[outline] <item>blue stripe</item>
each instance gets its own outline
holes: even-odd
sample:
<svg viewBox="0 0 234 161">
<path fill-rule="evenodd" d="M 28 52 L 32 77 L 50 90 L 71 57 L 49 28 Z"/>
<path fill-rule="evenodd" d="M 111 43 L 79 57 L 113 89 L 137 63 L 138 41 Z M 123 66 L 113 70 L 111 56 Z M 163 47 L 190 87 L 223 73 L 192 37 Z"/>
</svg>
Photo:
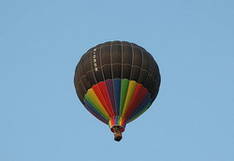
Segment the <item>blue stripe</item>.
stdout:
<svg viewBox="0 0 234 161">
<path fill-rule="evenodd" d="M 86 100 L 84 100 L 85 108 L 98 119 L 103 122 L 107 124 L 108 124 L 108 122 L 95 108 Z"/>
<path fill-rule="evenodd" d="M 120 101 L 121 87 L 121 80 L 119 79 L 114 79 L 114 93 L 115 103 L 115 107 L 118 107 L 116 108 L 117 114 L 118 116 L 120 113 Z"/>
</svg>

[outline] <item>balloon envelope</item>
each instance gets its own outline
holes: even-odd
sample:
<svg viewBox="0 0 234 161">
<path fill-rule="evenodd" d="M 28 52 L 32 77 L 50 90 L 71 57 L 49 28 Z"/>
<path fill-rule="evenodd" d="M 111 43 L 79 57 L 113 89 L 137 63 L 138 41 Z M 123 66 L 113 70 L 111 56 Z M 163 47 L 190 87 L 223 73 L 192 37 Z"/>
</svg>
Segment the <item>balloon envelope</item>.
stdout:
<svg viewBox="0 0 234 161">
<path fill-rule="evenodd" d="M 89 112 L 101 121 L 109 125 L 113 133 L 120 133 L 124 131 L 126 124 L 135 119 L 148 109 L 158 94 L 160 83 L 160 75 L 158 66 L 153 57 L 143 48 L 133 43 L 122 41 L 111 41 L 100 44 L 88 50 L 81 58 L 76 68 L 74 82 L 77 94 L 80 100 Z"/>
</svg>

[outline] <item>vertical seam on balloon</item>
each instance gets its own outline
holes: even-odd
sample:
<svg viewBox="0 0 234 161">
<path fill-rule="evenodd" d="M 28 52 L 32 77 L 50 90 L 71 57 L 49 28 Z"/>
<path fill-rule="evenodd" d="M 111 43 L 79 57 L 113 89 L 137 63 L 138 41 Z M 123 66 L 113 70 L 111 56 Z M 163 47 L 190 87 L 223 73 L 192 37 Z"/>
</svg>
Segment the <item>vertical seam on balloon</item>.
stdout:
<svg viewBox="0 0 234 161">
<path fill-rule="evenodd" d="M 154 70 L 152 74 L 153 77 L 154 75 L 156 72 L 156 70 Z M 152 80 L 152 82 L 155 82 L 156 80 L 154 77 Z M 152 97 L 151 98 L 155 97 L 155 95 L 156 94 L 152 93 Z"/>
<path fill-rule="evenodd" d="M 150 79 L 154 74 L 156 71 L 157 70 L 153 70 L 153 71 L 149 73 L 148 71 L 148 76 L 146 80 Z M 153 93 L 150 92 L 150 90 L 149 88 L 150 98 L 153 98 Z M 147 53 L 152 60 L 153 58 L 153 56 L 149 53 L 147 51 Z M 151 62 L 151 65 L 154 65 L 152 63 L 154 62 Z M 151 81 L 154 80 L 153 78 Z"/>
<path fill-rule="evenodd" d="M 122 86 L 123 72 L 123 43 L 121 40 L 120 44 L 121 48 L 121 68 L 120 83 L 120 87 L 119 102 L 119 107 L 117 107 L 119 112 L 118 111 L 118 115 L 121 116 L 122 111 L 121 113 L 121 100 L 122 90 Z"/>
<path fill-rule="evenodd" d="M 145 78 L 142 82 L 146 81 L 148 79 L 148 76 L 149 76 L 149 67 L 151 66 L 149 65 L 150 64 L 149 61 L 150 59 L 148 59 L 149 58 L 148 55 L 147 55 L 148 53 L 145 51 L 146 52 L 146 55 L 148 57 L 147 59 L 148 59 L 147 65 L 148 64 L 147 75 Z"/>
<path fill-rule="evenodd" d="M 140 71 L 137 82 L 139 82 L 139 79 L 141 75 L 142 71 L 143 57 L 142 48 L 140 48 L 141 54 L 141 60 Z"/>
<path fill-rule="evenodd" d="M 85 88 L 85 92 L 87 92 L 88 88 L 87 90 L 84 84 L 82 78 L 81 81 Z M 86 73 L 85 72 L 84 76 L 89 83 L 91 85 L 90 81 L 88 81 Z M 84 69 L 83 63 L 81 63 L 82 69 Z"/>
<path fill-rule="evenodd" d="M 112 84 L 113 93 L 114 101 L 115 101 L 115 94 L 114 93 L 115 89 L 114 84 L 114 79 L 113 81 L 114 77 L 113 68 L 112 53 L 113 42 L 111 42 L 110 45 L 110 60 L 111 72 L 111 76 L 112 80 L 111 78 L 112 83 L 111 86 Z M 117 114 L 117 110 L 115 106 L 115 102 L 111 102 L 113 101 L 110 101 L 112 105 L 112 108 L 115 108 L 113 110 L 115 114 L 116 116 Z M 109 91 L 108 93 L 109 97 L 110 97 Z"/>
<path fill-rule="evenodd" d="M 149 76 L 149 72 L 150 62 L 149 63 L 150 59 L 149 57 L 146 52 L 146 56 L 148 57 L 148 64 L 147 75 L 144 80 L 145 82 L 147 80 Z"/>
<path fill-rule="evenodd" d="M 120 79 L 124 78 L 123 77 L 123 44 L 121 40 L 121 78 Z"/>
<path fill-rule="evenodd" d="M 103 67 L 102 64 L 102 52 L 101 51 L 102 47 L 100 47 L 100 55 L 99 53 L 100 57 L 100 69 L 102 73 L 103 79 L 104 82 L 105 80 L 105 76 L 103 70 L 104 65 Z"/>
<path fill-rule="evenodd" d="M 131 44 L 132 55 L 131 59 L 132 57 L 131 65 L 131 69 L 130 73 L 129 80 L 133 80 L 131 78 L 132 74 L 133 62 L 134 58 L 134 54 L 132 42 Z"/>
<path fill-rule="evenodd" d="M 86 95 L 87 91 L 88 90 L 86 90 L 84 85 L 82 81 L 83 80 L 80 81 L 82 85 L 81 87 L 84 89 Z M 85 96 L 85 94 L 83 97 L 84 100 Z"/>
<path fill-rule="evenodd" d="M 120 87 L 120 93 L 119 108 L 119 113 L 120 117 L 122 114 L 122 110 L 123 112 L 122 107 L 124 105 L 124 103 L 123 101 L 122 106 L 121 105 L 122 99 L 126 99 L 122 97 L 122 93 L 123 87 L 122 89 L 122 84 L 124 80 L 123 74 L 124 62 L 123 58 L 124 48 L 123 42 L 121 40 L 121 72 Z"/>
<path fill-rule="evenodd" d="M 110 59 L 111 73 L 111 77 L 113 80 L 113 71 L 112 67 L 113 69 L 112 64 L 112 41 L 110 44 Z"/>
</svg>

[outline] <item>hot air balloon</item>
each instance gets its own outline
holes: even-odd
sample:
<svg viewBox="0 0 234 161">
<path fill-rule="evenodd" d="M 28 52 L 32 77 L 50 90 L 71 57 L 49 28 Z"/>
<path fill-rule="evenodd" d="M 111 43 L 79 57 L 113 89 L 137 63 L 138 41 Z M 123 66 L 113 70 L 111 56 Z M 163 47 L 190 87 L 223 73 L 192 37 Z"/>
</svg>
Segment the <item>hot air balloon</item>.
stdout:
<svg viewBox="0 0 234 161">
<path fill-rule="evenodd" d="M 109 126 L 111 130 L 114 134 L 114 138 L 116 141 L 120 141 L 122 137 L 122 132 L 125 130 L 126 124 L 134 120 L 147 110 L 155 99 L 158 93 L 160 85 L 160 74 L 158 66 L 151 54 L 141 47 L 133 43 L 122 41 L 110 41 L 98 45 L 88 50 L 81 58 L 76 68 L 74 82 L 77 94 L 80 100 L 86 109 L 98 119 Z"/>
</svg>

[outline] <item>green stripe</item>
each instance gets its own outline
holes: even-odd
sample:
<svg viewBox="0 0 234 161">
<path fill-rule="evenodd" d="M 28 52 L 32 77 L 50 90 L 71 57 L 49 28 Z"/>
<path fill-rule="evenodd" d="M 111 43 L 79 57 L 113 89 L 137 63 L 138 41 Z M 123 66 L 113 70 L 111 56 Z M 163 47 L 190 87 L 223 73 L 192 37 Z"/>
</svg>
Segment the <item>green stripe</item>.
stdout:
<svg viewBox="0 0 234 161">
<path fill-rule="evenodd" d="M 123 111 L 124 103 L 125 101 L 128 88 L 129 80 L 127 79 L 121 79 L 121 88 L 120 103 L 120 115 L 121 115 Z"/>
</svg>

